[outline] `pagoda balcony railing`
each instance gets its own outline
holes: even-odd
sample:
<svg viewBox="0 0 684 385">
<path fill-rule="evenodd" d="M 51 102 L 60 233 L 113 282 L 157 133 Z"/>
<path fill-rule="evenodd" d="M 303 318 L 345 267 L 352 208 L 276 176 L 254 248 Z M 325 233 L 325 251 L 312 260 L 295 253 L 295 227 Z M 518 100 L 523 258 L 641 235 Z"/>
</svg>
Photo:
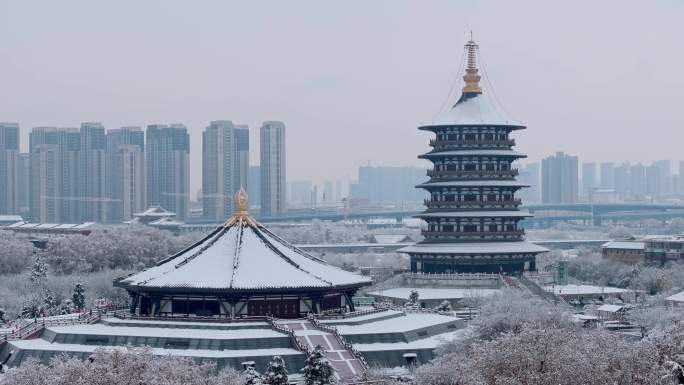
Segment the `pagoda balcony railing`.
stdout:
<svg viewBox="0 0 684 385">
<path fill-rule="evenodd" d="M 514 139 L 508 139 L 500 140 L 502 139 L 492 140 L 463 140 L 465 139 L 457 140 L 445 140 L 431 139 L 429 143 L 430 146 L 437 147 L 482 147 L 486 146 L 490 147 L 493 146 L 497 147 L 508 146 L 515 146 L 516 143 Z"/>
<path fill-rule="evenodd" d="M 519 173 L 517 169 L 510 170 L 427 170 L 427 176 L 431 177 L 446 178 L 468 178 L 501 177 L 516 177 Z"/>
<path fill-rule="evenodd" d="M 472 201 L 468 202 L 462 201 L 434 201 L 427 199 L 424 200 L 424 204 L 427 208 L 432 209 L 469 208 L 501 208 L 516 207 L 522 204 L 521 199 L 517 199 L 500 201 Z"/>
<path fill-rule="evenodd" d="M 427 238 L 443 238 L 463 240 L 485 239 L 490 238 L 494 239 L 501 238 L 507 239 L 512 238 L 521 238 L 524 234 L 524 230 L 510 230 L 508 231 L 496 231 L 498 232 L 490 231 L 468 232 L 457 232 L 427 231 L 423 231 L 422 235 Z"/>
</svg>

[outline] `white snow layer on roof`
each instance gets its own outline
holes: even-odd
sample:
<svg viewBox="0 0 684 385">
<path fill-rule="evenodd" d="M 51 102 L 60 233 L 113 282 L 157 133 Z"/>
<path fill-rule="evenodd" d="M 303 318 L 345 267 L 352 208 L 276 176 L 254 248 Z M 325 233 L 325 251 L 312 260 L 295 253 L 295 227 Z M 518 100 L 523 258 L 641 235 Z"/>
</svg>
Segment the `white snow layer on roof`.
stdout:
<svg viewBox="0 0 684 385">
<path fill-rule="evenodd" d="M 625 307 L 621 305 L 605 304 L 595 309 L 598 311 L 614 313 L 619 311 L 623 309 Z"/>
<path fill-rule="evenodd" d="M 549 251 L 545 248 L 523 240 L 516 242 L 487 242 L 465 243 L 446 243 L 424 244 L 418 244 L 402 248 L 397 251 L 407 253 L 449 254 L 465 254 L 502 253 L 506 254 L 525 253 L 539 253 Z"/>
<path fill-rule="evenodd" d="M 502 125 L 522 127 L 522 123 L 513 119 L 508 116 L 496 106 L 493 100 L 485 94 L 480 94 L 457 102 L 451 109 L 440 114 L 429 124 L 425 124 L 422 126 L 461 125 L 481 125 L 485 124 L 492 125 Z"/>
<path fill-rule="evenodd" d="M 244 329 L 230 330 L 178 328 L 148 327 L 122 326 L 110 326 L 103 324 L 93 324 L 89 325 L 73 325 L 48 327 L 47 329 L 60 334 L 78 334 L 95 335 L 118 336 L 148 337 L 169 338 L 185 338 L 227 340 L 283 337 L 285 335 L 270 329 Z"/>
<path fill-rule="evenodd" d="M 401 333 L 413 330 L 441 324 L 451 322 L 456 322 L 458 318 L 444 315 L 428 313 L 408 313 L 404 316 L 386 319 L 374 322 L 357 325 L 341 325 L 337 326 L 339 333 L 344 335 L 363 334 L 388 333 Z"/>
<path fill-rule="evenodd" d="M 161 356 L 172 355 L 170 356 L 221 358 L 226 357 L 251 357 L 281 355 L 281 356 L 302 354 L 294 349 L 286 348 L 252 349 L 238 350 L 213 350 L 191 349 L 180 349 L 150 348 L 152 354 Z M 14 346 L 20 349 L 25 350 L 57 351 L 74 352 L 93 352 L 97 349 L 114 350 L 126 351 L 126 347 L 116 346 L 84 345 L 78 344 L 68 344 L 54 343 L 41 339 L 29 339 L 27 340 L 17 340 L 9 342 Z"/>
<path fill-rule="evenodd" d="M 551 292 L 555 294 L 565 294 L 569 295 L 576 294 L 610 294 L 627 293 L 632 292 L 631 290 L 605 286 L 583 285 L 570 284 L 568 285 L 563 285 L 545 286 L 543 290 Z"/>
<path fill-rule="evenodd" d="M 408 300 L 412 290 L 416 290 L 419 295 L 419 300 L 430 300 L 451 299 L 474 298 L 486 297 L 500 292 L 500 289 L 464 289 L 444 288 L 440 289 L 428 288 L 396 288 L 368 293 L 374 295 Z"/>
<path fill-rule="evenodd" d="M 525 157 L 527 156 L 514 150 L 508 149 L 491 150 L 489 149 L 480 149 L 478 150 L 450 150 L 438 151 L 440 150 L 433 151 L 420 155 L 420 157 L 445 156 L 508 156 L 520 158 L 521 157 Z"/>
<path fill-rule="evenodd" d="M 673 295 L 666 298 L 665 299 L 669 301 L 678 302 L 684 302 L 684 291 L 678 293 Z"/>
<path fill-rule="evenodd" d="M 603 248 L 616 249 L 642 250 L 645 248 L 645 243 L 642 241 L 611 241 L 602 245 Z"/>
<path fill-rule="evenodd" d="M 216 289 L 251 289 L 313 287 L 325 287 L 337 285 L 348 285 L 370 282 L 370 278 L 342 270 L 293 247 L 261 227 L 257 227 L 242 221 L 226 229 L 219 229 L 196 245 L 163 262 L 156 266 L 126 278 L 121 282 L 137 286 L 203 288 Z"/>
<path fill-rule="evenodd" d="M 488 187 L 529 187 L 529 185 L 525 183 L 514 180 L 458 180 L 454 181 L 442 181 L 426 182 L 419 185 L 416 187 L 460 187 L 458 186 L 469 187 L 473 186 L 475 187 L 479 186 Z"/>
<path fill-rule="evenodd" d="M 466 211 L 444 212 L 440 212 L 422 213 L 415 216 L 417 217 L 486 217 L 530 217 L 534 215 L 525 210 L 512 210 L 502 211 L 492 210 L 490 211 Z"/>
</svg>

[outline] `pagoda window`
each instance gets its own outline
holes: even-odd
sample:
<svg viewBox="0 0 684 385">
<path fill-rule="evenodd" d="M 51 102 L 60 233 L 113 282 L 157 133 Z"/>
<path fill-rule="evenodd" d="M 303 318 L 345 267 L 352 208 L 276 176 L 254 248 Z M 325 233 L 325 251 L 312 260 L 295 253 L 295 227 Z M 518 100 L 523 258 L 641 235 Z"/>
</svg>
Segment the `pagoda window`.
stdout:
<svg viewBox="0 0 684 385">
<path fill-rule="evenodd" d="M 496 194 L 488 194 L 487 197 L 487 201 L 490 202 L 494 202 L 498 199 L 497 198 Z"/>
<path fill-rule="evenodd" d="M 490 171 L 494 171 L 495 169 L 495 165 L 491 163 L 488 163 L 487 165 L 486 163 L 485 170 Z"/>
<path fill-rule="evenodd" d="M 510 165 L 507 163 L 503 163 L 503 165 L 502 163 L 500 167 L 501 169 L 502 170 L 508 170 L 510 169 Z"/>
<path fill-rule="evenodd" d="M 465 164 L 463 167 L 464 170 L 467 171 L 476 171 L 476 164 Z"/>
<path fill-rule="evenodd" d="M 442 231 L 445 232 L 454 232 L 454 226 L 449 224 L 450 225 L 443 225 L 442 227 Z"/>
<path fill-rule="evenodd" d="M 487 140 L 492 140 L 493 138 L 493 134 L 489 133 L 483 135 L 484 138 L 482 139 Z"/>
<path fill-rule="evenodd" d="M 452 202 L 456 200 L 456 196 L 453 194 L 446 194 L 448 195 L 444 195 L 444 201 L 448 202 Z"/>
<path fill-rule="evenodd" d="M 503 200 L 506 201 L 511 201 L 512 199 L 512 195 L 509 193 L 507 193 L 503 195 Z"/>
<path fill-rule="evenodd" d="M 451 171 L 456 171 L 457 169 L 457 165 L 452 163 L 446 165 L 446 170 Z"/>
<path fill-rule="evenodd" d="M 497 232 L 498 230 L 498 226 L 495 224 L 492 224 L 488 225 L 488 231 L 491 232 Z"/>
<path fill-rule="evenodd" d="M 476 232 L 477 230 L 477 226 L 473 224 L 468 224 L 463 226 L 463 232 Z"/>
<path fill-rule="evenodd" d="M 476 134 L 468 133 L 470 134 L 465 134 L 464 137 L 465 140 L 476 140 Z"/>
<path fill-rule="evenodd" d="M 515 230 L 515 225 L 511 224 L 507 224 L 506 227 L 506 231 L 515 231 L 516 229 Z"/>
<path fill-rule="evenodd" d="M 463 201 L 466 202 L 476 202 L 477 200 L 477 195 L 473 194 L 465 194 L 463 197 Z"/>
</svg>

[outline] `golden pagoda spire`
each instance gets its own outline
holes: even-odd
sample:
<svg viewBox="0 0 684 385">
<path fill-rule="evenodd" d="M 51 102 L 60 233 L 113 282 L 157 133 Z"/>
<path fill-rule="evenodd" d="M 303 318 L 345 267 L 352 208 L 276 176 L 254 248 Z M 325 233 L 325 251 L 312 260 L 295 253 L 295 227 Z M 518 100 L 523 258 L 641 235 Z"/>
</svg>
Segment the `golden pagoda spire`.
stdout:
<svg viewBox="0 0 684 385">
<path fill-rule="evenodd" d="M 248 195 L 242 185 L 239 190 L 235 193 L 234 198 L 234 212 L 230 219 L 226 222 L 226 226 L 232 225 L 236 223 L 243 218 L 247 223 L 255 225 L 256 223 L 249 213 L 248 210 Z"/>
<path fill-rule="evenodd" d="M 467 52 L 466 74 L 463 77 L 465 84 L 463 88 L 463 93 L 472 93 L 481 94 L 482 90 L 479 84 L 481 77 L 478 73 L 477 62 L 477 51 L 479 47 L 472 38 L 472 30 L 471 33 L 471 39 L 464 45 Z"/>
</svg>

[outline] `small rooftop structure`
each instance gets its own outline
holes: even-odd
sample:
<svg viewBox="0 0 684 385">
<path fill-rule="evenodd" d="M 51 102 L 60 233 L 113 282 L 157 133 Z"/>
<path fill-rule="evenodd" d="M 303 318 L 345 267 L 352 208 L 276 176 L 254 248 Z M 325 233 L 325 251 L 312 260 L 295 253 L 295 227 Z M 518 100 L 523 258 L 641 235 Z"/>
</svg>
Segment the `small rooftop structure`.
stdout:
<svg viewBox="0 0 684 385">
<path fill-rule="evenodd" d="M 200 241 L 175 255 L 163 260 L 155 266 L 115 281 L 115 285 L 126 289 L 132 297 L 131 311 L 141 315 L 166 315 L 189 314 L 205 316 L 234 317 L 271 315 L 283 318 L 296 318 L 310 312 L 317 313 L 326 310 L 341 309 L 355 309 L 351 298 L 359 288 L 371 284 L 371 279 L 333 266 L 293 246 L 271 232 L 252 218 L 247 212 L 247 194 L 241 189 L 236 195 L 236 211 L 229 220 Z"/>
<path fill-rule="evenodd" d="M 642 240 L 633 239 L 623 239 L 610 241 L 601 245 L 602 255 L 603 258 L 617 261 L 627 264 L 636 264 L 644 260 L 645 242 Z"/>
<path fill-rule="evenodd" d="M 678 293 L 665 298 L 665 300 L 670 302 L 674 304 L 680 305 L 684 304 L 684 291 Z"/>
<path fill-rule="evenodd" d="M 8 230 L 16 232 L 34 234 L 44 234 L 48 235 L 59 234 L 72 234 L 89 235 L 94 227 L 98 227 L 96 222 L 86 222 L 78 224 L 41 223 L 36 223 L 24 222 L 22 221 L 3 227 L 4 230 Z"/>
<path fill-rule="evenodd" d="M 23 218 L 19 215 L 0 215 L 0 227 L 12 224 L 23 221 Z"/>
</svg>

